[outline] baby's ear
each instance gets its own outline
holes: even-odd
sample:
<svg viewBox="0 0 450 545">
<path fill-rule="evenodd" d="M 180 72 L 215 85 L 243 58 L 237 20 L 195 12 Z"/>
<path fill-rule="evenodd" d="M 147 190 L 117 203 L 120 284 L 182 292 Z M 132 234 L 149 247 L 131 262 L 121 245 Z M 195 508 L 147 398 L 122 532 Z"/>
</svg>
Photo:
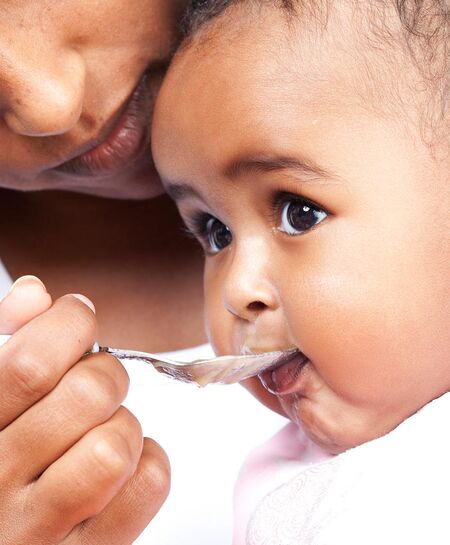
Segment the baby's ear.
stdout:
<svg viewBox="0 0 450 545">
<path fill-rule="evenodd" d="M 52 300 L 46 289 L 44 284 L 35 276 L 22 276 L 13 285 L 8 293 L 0 303 L 0 334 L 13 334 L 24 325 L 50 308 L 52 304 Z"/>
</svg>

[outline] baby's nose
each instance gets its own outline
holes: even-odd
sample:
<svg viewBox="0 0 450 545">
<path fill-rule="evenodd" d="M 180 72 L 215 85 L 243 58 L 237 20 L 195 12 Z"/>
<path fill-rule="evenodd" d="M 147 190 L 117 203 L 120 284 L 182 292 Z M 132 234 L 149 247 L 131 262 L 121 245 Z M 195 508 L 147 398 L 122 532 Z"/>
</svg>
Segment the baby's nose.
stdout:
<svg viewBox="0 0 450 545">
<path fill-rule="evenodd" d="M 250 246 L 246 245 L 237 249 L 226 276 L 223 289 L 223 302 L 226 309 L 234 315 L 247 321 L 253 322 L 262 314 L 278 308 L 279 304 L 277 290 L 270 277 L 270 259 L 261 252 L 256 245 Z"/>
<path fill-rule="evenodd" d="M 51 53 L 47 51 L 30 55 L 27 60 L 13 50 L 7 63 L 0 64 L 0 111 L 7 126 L 15 133 L 26 136 L 41 137 L 62 134 L 69 131 L 79 120 L 82 110 L 84 98 L 85 68 L 83 61 L 76 51 L 59 51 L 58 55 L 52 58 Z"/>
</svg>

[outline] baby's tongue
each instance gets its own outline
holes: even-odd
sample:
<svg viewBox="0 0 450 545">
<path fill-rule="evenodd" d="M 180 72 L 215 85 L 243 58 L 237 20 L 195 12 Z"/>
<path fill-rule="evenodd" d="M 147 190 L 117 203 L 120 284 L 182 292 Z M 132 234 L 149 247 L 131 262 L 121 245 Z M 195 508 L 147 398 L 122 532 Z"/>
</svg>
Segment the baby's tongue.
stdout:
<svg viewBox="0 0 450 545">
<path fill-rule="evenodd" d="M 296 354 L 285 363 L 273 370 L 263 374 L 261 378 L 264 385 L 270 392 L 279 395 L 283 395 L 291 393 L 295 390 L 297 380 L 305 364 L 308 360 L 304 354 L 298 351 Z"/>
</svg>

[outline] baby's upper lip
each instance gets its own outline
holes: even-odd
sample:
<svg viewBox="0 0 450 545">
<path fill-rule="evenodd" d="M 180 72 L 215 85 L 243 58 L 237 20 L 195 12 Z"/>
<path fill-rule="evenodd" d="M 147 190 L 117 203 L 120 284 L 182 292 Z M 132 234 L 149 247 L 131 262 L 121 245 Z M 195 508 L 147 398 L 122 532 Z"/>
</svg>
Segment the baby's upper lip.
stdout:
<svg viewBox="0 0 450 545">
<path fill-rule="evenodd" d="M 278 353 L 279 355 L 271 366 L 257 376 L 261 378 L 269 374 L 293 360 L 297 358 L 299 354 L 303 355 L 296 346 L 292 345 L 282 347 L 281 342 L 280 344 L 276 344 L 253 346 L 244 345 L 241 349 L 240 353 L 243 355 L 254 355 L 268 353 Z"/>
<path fill-rule="evenodd" d="M 259 347 L 253 346 L 244 345 L 239 352 L 243 355 L 251 355 L 272 352 L 289 352 L 298 351 L 297 347 L 292 345 L 287 347 L 273 346 L 260 345 Z"/>
</svg>

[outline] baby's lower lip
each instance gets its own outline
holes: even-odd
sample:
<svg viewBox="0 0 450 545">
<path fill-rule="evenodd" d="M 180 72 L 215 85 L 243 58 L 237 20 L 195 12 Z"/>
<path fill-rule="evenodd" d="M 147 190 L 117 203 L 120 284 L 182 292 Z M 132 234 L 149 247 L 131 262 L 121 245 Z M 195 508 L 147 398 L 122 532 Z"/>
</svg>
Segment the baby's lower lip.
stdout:
<svg viewBox="0 0 450 545">
<path fill-rule="evenodd" d="M 302 369 L 309 360 L 302 352 L 297 351 L 285 362 L 276 368 L 262 373 L 259 377 L 264 387 L 271 393 L 278 395 L 286 395 L 292 393 L 295 389 L 297 381 Z"/>
</svg>

